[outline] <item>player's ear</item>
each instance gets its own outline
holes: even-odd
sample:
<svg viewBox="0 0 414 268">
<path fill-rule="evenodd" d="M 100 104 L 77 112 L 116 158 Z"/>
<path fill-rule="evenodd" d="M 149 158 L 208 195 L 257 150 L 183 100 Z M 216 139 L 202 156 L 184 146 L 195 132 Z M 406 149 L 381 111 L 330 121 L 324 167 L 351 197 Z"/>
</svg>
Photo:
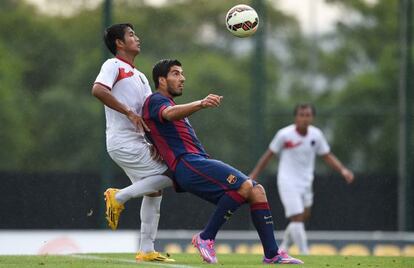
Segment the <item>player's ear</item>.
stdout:
<svg viewBox="0 0 414 268">
<path fill-rule="evenodd" d="M 158 79 L 159 83 L 159 87 L 165 87 L 167 83 L 167 81 L 165 77 L 160 76 Z"/>
<path fill-rule="evenodd" d="M 124 44 L 123 40 L 119 39 L 116 39 L 115 42 L 117 48 L 120 48 L 124 46 Z"/>
</svg>

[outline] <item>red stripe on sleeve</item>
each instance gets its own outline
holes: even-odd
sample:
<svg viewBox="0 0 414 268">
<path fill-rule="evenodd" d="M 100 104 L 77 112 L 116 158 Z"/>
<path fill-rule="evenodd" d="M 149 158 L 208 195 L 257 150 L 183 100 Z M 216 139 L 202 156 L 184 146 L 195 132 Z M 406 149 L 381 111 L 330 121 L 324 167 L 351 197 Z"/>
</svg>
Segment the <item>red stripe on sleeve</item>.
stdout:
<svg viewBox="0 0 414 268">
<path fill-rule="evenodd" d="M 160 122 L 164 123 L 165 120 L 164 119 L 162 115 L 162 112 L 169 106 L 164 105 L 160 107 L 158 115 L 159 119 Z"/>
<path fill-rule="evenodd" d="M 95 82 L 94 84 L 97 84 L 102 86 L 108 89 L 108 90 L 112 90 L 110 89 L 112 88 L 104 84 L 99 82 Z"/>
</svg>

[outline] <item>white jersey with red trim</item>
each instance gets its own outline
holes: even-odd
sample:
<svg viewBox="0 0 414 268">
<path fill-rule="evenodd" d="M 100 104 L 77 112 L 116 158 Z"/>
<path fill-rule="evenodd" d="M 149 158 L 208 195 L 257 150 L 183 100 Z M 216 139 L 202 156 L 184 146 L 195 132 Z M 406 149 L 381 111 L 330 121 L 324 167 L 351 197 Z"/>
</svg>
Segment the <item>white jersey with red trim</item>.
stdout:
<svg viewBox="0 0 414 268">
<path fill-rule="evenodd" d="M 119 58 L 110 58 L 103 64 L 95 82 L 102 85 L 111 90 L 114 97 L 120 102 L 131 108 L 137 114 L 141 116 L 142 112 L 142 107 L 146 97 L 152 93 L 148 80 L 145 75 L 136 69 L 135 67 Z M 105 106 L 106 126 L 106 138 L 107 150 L 110 151 L 117 149 L 130 142 L 144 144 L 143 133 L 139 133 L 136 128 L 132 123 L 125 115 Z"/>
<path fill-rule="evenodd" d="M 278 178 L 278 184 L 289 184 L 293 186 L 306 187 L 310 187 L 314 177 L 315 155 L 324 155 L 330 152 L 330 148 L 321 130 L 313 126 L 309 126 L 308 129 L 307 134 L 303 136 L 296 131 L 296 126 L 293 124 L 279 130 L 274 137 L 269 146 L 269 149 L 274 153 L 279 155 Z"/>
</svg>

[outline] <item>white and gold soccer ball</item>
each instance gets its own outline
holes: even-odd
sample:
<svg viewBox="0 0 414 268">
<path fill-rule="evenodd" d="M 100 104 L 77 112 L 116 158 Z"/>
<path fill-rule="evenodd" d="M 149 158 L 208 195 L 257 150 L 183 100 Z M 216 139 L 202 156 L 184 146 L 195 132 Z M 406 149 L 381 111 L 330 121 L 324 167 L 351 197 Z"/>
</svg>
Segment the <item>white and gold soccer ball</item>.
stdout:
<svg viewBox="0 0 414 268">
<path fill-rule="evenodd" d="M 257 13 L 251 6 L 240 4 L 233 7 L 227 12 L 226 19 L 226 26 L 229 31 L 235 36 L 242 38 L 250 36 L 255 33 L 258 27 L 259 23 L 259 18 Z"/>
</svg>

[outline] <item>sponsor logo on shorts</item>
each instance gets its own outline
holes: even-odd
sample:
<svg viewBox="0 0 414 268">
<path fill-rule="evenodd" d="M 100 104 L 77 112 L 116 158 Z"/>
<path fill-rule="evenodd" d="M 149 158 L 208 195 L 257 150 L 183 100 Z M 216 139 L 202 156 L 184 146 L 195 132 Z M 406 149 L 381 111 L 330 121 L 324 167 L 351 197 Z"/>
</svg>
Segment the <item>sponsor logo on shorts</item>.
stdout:
<svg viewBox="0 0 414 268">
<path fill-rule="evenodd" d="M 227 177 L 227 180 L 229 184 L 233 184 L 237 182 L 237 177 L 231 174 Z"/>
</svg>

